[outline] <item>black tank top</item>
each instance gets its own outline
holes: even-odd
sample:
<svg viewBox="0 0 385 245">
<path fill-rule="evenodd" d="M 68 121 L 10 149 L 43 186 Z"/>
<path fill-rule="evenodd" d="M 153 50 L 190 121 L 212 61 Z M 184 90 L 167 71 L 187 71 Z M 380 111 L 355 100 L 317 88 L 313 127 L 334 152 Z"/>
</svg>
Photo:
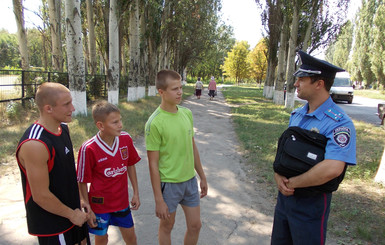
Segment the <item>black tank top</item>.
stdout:
<svg viewBox="0 0 385 245">
<path fill-rule="evenodd" d="M 46 236 L 56 235 L 65 232 L 74 226 L 70 220 L 46 211 L 34 202 L 31 195 L 31 192 L 25 170 L 20 163 L 18 156 L 18 152 L 22 144 L 30 140 L 35 140 L 41 142 L 46 146 L 49 153 L 48 167 L 49 173 L 49 189 L 59 200 L 67 206 L 73 209 L 80 208 L 80 203 L 78 187 L 77 183 L 75 165 L 72 142 L 71 142 L 67 125 L 61 123 L 61 133 L 57 135 L 53 134 L 37 123 L 33 123 L 26 131 L 19 142 L 18 147 L 16 152 L 16 156 L 20 170 L 23 190 L 26 210 L 28 230 L 31 235 Z"/>
</svg>

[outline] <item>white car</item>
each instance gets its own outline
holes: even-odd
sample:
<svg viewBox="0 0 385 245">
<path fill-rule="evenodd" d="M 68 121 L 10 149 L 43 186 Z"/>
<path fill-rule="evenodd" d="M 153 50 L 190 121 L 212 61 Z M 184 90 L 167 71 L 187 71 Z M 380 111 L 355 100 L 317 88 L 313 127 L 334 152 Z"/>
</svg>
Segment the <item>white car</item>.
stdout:
<svg viewBox="0 0 385 245">
<path fill-rule="evenodd" d="M 345 72 L 338 72 L 335 77 L 334 82 L 330 90 L 330 94 L 334 102 L 335 101 L 346 101 L 350 104 L 352 103 L 354 90 L 352 84 L 349 73 Z"/>
</svg>

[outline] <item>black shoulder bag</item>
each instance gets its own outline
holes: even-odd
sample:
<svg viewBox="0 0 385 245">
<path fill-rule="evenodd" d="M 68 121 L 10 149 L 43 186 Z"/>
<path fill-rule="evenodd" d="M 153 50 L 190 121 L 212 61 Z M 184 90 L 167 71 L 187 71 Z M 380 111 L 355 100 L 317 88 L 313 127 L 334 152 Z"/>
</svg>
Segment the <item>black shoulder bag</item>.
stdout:
<svg viewBox="0 0 385 245">
<path fill-rule="evenodd" d="M 288 178 L 299 175 L 307 171 L 318 163 L 324 160 L 325 149 L 327 142 L 327 138 L 321 134 L 294 126 L 296 127 L 290 127 L 286 130 L 283 133 L 279 139 L 278 144 L 277 152 L 273 166 L 275 172 Z M 297 188 L 295 191 L 295 195 L 309 195 L 317 193 L 326 193 L 335 191 L 343 179 L 346 171 L 346 164 L 344 170 L 341 175 L 322 185 L 303 188 Z"/>
</svg>

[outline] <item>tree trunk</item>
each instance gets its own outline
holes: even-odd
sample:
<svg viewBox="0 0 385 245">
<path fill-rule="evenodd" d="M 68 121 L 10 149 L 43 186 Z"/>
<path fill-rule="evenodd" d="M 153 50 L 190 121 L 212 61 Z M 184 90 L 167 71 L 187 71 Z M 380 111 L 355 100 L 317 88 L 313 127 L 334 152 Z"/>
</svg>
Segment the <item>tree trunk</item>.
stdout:
<svg viewBox="0 0 385 245">
<path fill-rule="evenodd" d="M 29 55 L 27 41 L 27 36 L 25 28 L 24 16 L 23 5 L 22 0 L 13 0 L 13 6 L 17 27 L 17 37 L 19 44 L 19 48 L 21 59 L 21 66 L 23 71 L 29 70 Z M 33 95 L 33 91 L 32 87 L 27 85 L 26 88 L 26 93 L 28 97 Z M 24 76 L 24 80 L 25 84 L 29 84 L 29 73 L 25 72 Z"/>
<path fill-rule="evenodd" d="M 91 75 L 95 75 L 97 71 L 97 67 L 96 48 L 95 27 L 93 17 L 94 14 L 93 9 L 92 0 L 86 0 L 87 15 L 88 29 L 88 35 L 89 55 L 89 61 L 90 71 Z"/>
<path fill-rule="evenodd" d="M 108 88 L 108 101 L 113 104 L 117 105 L 119 102 L 119 71 L 120 73 L 119 64 L 119 35 L 117 5 L 117 0 L 110 0 L 109 28 L 109 68 L 107 72 Z"/>
<path fill-rule="evenodd" d="M 149 45 L 149 52 L 148 57 L 149 55 L 149 66 L 148 64 L 149 70 L 149 81 L 148 92 L 148 96 L 155 96 L 156 94 L 155 82 L 156 78 L 157 60 L 157 51 L 156 44 L 154 39 L 150 37 L 148 41 Z"/>
<path fill-rule="evenodd" d="M 303 46 L 302 50 L 306 52 L 310 44 L 311 32 L 313 26 L 313 22 L 317 16 L 319 3 L 319 0 L 312 0 L 312 8 L 310 18 L 308 21 L 308 25 L 306 31 L 304 39 Z"/>
<path fill-rule="evenodd" d="M 80 0 L 67 0 L 65 5 L 66 19 L 66 35 L 67 45 L 68 67 L 69 87 L 72 96 L 75 109 L 74 115 L 80 114 L 85 115 L 87 114 L 86 96 L 85 71 L 82 41 L 81 12 L 80 9 Z"/>
<path fill-rule="evenodd" d="M 267 98 L 273 98 L 274 86 L 275 76 L 275 72 L 278 60 L 277 55 L 278 41 L 280 34 L 279 26 L 281 25 L 281 16 L 280 1 L 268 1 L 269 9 L 269 18 L 268 22 L 269 30 L 268 60 L 268 66 L 265 83 L 263 94 Z"/>
<path fill-rule="evenodd" d="M 146 93 L 146 86 L 148 79 L 148 44 L 147 39 L 143 38 L 140 47 L 140 54 L 139 73 L 139 77 L 137 95 L 137 99 L 141 99 L 145 97 Z M 144 5 L 143 3 L 138 6 L 139 8 L 140 16 L 139 27 L 140 25 L 139 31 L 140 33 L 139 38 L 145 36 L 146 30 L 146 21 L 147 21 L 144 15 Z"/>
<path fill-rule="evenodd" d="M 59 0 L 48 0 L 49 12 L 50 26 L 52 42 L 52 62 L 53 70 L 56 71 L 63 72 L 63 55 L 62 51 L 61 30 L 61 1 Z"/>
<path fill-rule="evenodd" d="M 161 41 L 159 57 L 159 70 L 166 69 L 170 68 L 169 60 L 168 43 L 168 35 L 166 27 L 162 32 L 161 35 Z M 161 22 L 162 22 L 161 26 L 166 26 L 167 24 L 167 19 L 169 18 L 170 12 L 170 1 L 166 1 L 165 5 L 163 9 L 162 18 Z"/>
<path fill-rule="evenodd" d="M 129 79 L 128 90 L 127 101 L 137 101 L 138 82 L 140 69 L 140 38 L 139 33 L 140 35 L 139 28 L 139 0 L 134 0 L 131 2 L 130 17 L 130 36 L 129 34 L 130 42 L 130 48 Z"/>
<path fill-rule="evenodd" d="M 378 169 L 374 180 L 376 181 L 374 182 L 379 182 L 383 184 L 384 186 L 385 184 L 385 149 L 384 149 L 381 161 Z"/>
<path fill-rule="evenodd" d="M 287 81 L 287 89 L 285 105 L 286 108 L 294 108 L 294 96 L 295 90 L 294 86 L 295 78 L 293 75 L 295 71 L 295 63 L 296 47 L 298 34 L 299 20 L 299 7 L 298 0 L 294 0 L 293 3 L 294 10 L 293 13 L 289 43 L 289 48 L 287 60 L 287 71 L 286 75 Z"/>
<path fill-rule="evenodd" d="M 285 14 L 280 37 L 280 44 L 278 56 L 278 60 L 277 77 L 275 84 L 275 90 L 273 100 L 275 104 L 284 105 L 285 103 L 285 93 L 284 89 L 285 83 L 285 76 L 286 72 L 285 65 L 285 61 L 287 49 L 288 33 L 287 18 Z"/>
</svg>

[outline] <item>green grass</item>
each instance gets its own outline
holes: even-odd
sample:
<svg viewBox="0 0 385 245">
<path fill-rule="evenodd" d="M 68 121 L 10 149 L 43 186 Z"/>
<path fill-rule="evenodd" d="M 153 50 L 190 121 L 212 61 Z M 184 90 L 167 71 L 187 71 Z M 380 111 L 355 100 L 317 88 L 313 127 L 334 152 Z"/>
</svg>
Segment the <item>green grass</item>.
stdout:
<svg viewBox="0 0 385 245">
<path fill-rule="evenodd" d="M 375 99 L 384 100 L 385 102 L 385 90 L 354 90 L 354 95 L 356 96 L 360 96 Z"/>
<path fill-rule="evenodd" d="M 373 182 L 382 154 L 385 143 L 385 131 L 383 127 L 372 126 L 361 122 L 354 121 L 357 133 L 357 166 L 348 168 L 345 179 L 337 192 L 333 195 L 332 208 L 329 220 L 329 233 L 343 244 L 385 244 L 384 238 L 385 230 L 385 188 Z M 262 96 L 262 89 L 251 87 L 227 87 L 223 93 L 232 107 L 233 120 L 237 134 L 244 150 L 248 165 L 255 179 L 260 183 L 265 183 L 271 198 L 275 198 L 276 188 L 273 177 L 272 164 L 275 157 L 277 141 L 282 132 L 287 128 L 291 110 L 285 109 L 284 106 L 276 105 Z"/>
</svg>

